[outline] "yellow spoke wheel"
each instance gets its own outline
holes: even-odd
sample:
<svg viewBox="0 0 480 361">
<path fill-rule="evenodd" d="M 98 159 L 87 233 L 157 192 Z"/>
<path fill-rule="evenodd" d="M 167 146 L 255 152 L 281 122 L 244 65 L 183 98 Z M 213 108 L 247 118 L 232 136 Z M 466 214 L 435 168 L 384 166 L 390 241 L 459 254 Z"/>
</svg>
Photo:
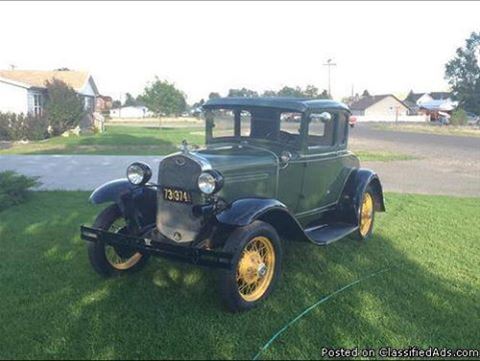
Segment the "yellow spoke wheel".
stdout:
<svg viewBox="0 0 480 361">
<path fill-rule="evenodd" d="M 239 260 L 237 268 L 236 278 L 239 294 L 246 302 L 253 302 L 258 300 L 265 294 L 273 279 L 275 271 L 275 249 L 270 239 L 263 236 L 257 236 L 250 240 L 244 248 Z"/>
<path fill-rule="evenodd" d="M 366 237 L 369 233 L 373 222 L 374 204 L 372 195 L 368 192 L 365 192 L 362 203 L 360 214 L 360 221 L 359 230 L 362 237 Z"/>
<path fill-rule="evenodd" d="M 142 254 L 138 252 L 134 254 L 130 257 L 123 257 L 118 254 L 114 247 L 109 246 L 105 246 L 105 256 L 107 260 L 111 266 L 118 270 L 125 270 L 129 269 L 134 266 L 139 262 L 142 257 Z"/>
</svg>

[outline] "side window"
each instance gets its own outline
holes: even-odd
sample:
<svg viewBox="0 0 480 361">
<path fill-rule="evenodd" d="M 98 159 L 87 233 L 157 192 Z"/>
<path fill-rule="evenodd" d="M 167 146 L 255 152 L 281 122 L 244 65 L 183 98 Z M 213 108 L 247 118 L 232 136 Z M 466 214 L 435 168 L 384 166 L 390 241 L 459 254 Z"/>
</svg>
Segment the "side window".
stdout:
<svg viewBox="0 0 480 361">
<path fill-rule="evenodd" d="M 334 144 L 335 125 L 338 120 L 339 114 L 335 112 L 325 111 L 323 112 L 317 112 L 311 113 L 310 118 L 308 130 L 308 147 L 315 147 L 322 146 L 326 147 L 333 146 Z"/>
<path fill-rule="evenodd" d="M 302 113 L 290 112 L 284 112 L 280 114 L 280 137 L 279 139 L 292 144 L 300 145 L 300 131 L 301 127 Z"/>
<path fill-rule="evenodd" d="M 347 114 L 343 113 L 340 113 L 338 117 L 338 144 L 344 147 L 347 143 L 348 126 L 348 118 Z"/>
</svg>

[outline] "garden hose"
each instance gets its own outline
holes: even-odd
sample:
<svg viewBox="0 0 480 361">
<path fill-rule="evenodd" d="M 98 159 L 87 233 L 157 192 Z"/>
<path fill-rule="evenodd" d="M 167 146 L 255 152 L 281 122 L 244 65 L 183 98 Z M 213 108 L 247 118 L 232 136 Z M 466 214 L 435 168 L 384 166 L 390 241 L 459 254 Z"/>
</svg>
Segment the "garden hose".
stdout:
<svg viewBox="0 0 480 361">
<path fill-rule="evenodd" d="M 388 267 L 375 272 L 354 281 L 324 297 L 314 304 L 310 306 L 290 321 L 282 328 L 271 337 L 254 357 L 253 360 L 258 360 L 261 354 L 269 348 L 274 341 L 292 325 L 318 306 L 327 301 L 336 295 L 348 289 L 361 282 L 374 277 L 391 269 Z"/>
</svg>

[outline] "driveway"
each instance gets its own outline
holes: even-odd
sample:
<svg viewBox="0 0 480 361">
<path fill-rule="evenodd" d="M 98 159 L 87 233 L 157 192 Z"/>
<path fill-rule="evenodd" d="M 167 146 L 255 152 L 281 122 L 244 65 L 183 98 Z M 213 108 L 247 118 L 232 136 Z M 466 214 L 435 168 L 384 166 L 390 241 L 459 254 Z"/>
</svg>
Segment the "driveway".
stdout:
<svg viewBox="0 0 480 361">
<path fill-rule="evenodd" d="M 158 164 L 162 157 L 152 156 L 115 156 L 93 155 L 6 155 L 0 157 L 0 171 L 10 169 L 26 175 L 39 176 L 42 183 L 41 189 L 50 190 L 93 190 L 98 186 L 113 179 L 125 177 L 125 172 L 128 165 L 133 162 L 139 160 L 147 162 L 152 168 L 154 172 L 153 179 L 157 176 Z"/>
<path fill-rule="evenodd" d="M 386 191 L 409 193 L 436 194 L 467 196 L 480 196 L 480 138 L 413 133 L 378 130 L 368 124 L 360 124 L 351 130 L 350 147 L 355 150 L 387 151 L 413 155 L 416 160 L 381 162 L 362 162 L 362 166 L 375 170 L 379 175 Z M 126 167 L 133 161 L 142 160 L 150 164 L 154 172 L 153 179 L 156 179 L 158 166 L 162 156 L 116 156 L 84 155 L 0 155 L 0 170 L 12 169 L 27 175 L 36 175 L 41 177 L 42 189 L 91 190 L 107 181 L 125 176 Z"/>
</svg>

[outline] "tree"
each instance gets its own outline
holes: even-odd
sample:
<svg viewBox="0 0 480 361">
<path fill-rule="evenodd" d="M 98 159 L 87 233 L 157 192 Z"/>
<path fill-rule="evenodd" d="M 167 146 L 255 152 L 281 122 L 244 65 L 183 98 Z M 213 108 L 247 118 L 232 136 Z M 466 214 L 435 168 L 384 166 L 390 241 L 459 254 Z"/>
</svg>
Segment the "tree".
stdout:
<svg viewBox="0 0 480 361">
<path fill-rule="evenodd" d="M 362 97 L 370 97 L 370 94 L 367 89 L 365 89 L 362 94 Z"/>
<path fill-rule="evenodd" d="M 295 87 L 295 88 L 287 86 L 285 86 L 277 92 L 278 97 L 279 96 L 292 97 L 304 97 L 304 94 L 301 88 L 299 87 Z"/>
<path fill-rule="evenodd" d="M 211 92 L 209 95 L 209 99 L 214 99 L 219 98 L 221 97 L 219 93 L 217 92 Z"/>
<path fill-rule="evenodd" d="M 305 97 L 314 99 L 319 97 L 318 90 L 319 92 L 319 89 L 313 85 L 307 85 L 304 91 L 303 92 Z"/>
<path fill-rule="evenodd" d="M 273 90 L 265 90 L 262 94 L 262 96 L 267 97 L 273 97 L 277 96 L 277 93 Z"/>
<path fill-rule="evenodd" d="M 466 46 L 457 48 L 455 57 L 448 62 L 445 66 L 445 76 L 452 89 L 454 97 L 459 101 L 459 105 L 466 110 L 475 113 L 480 114 L 480 68 L 479 64 L 480 50 L 480 33 L 472 32 L 470 36 L 466 41 Z"/>
<path fill-rule="evenodd" d="M 155 81 L 145 86 L 144 93 L 137 98 L 144 103 L 151 111 L 157 115 L 170 115 L 174 114 L 177 115 L 186 110 L 186 101 L 184 93 L 176 88 L 173 84 L 166 81 L 162 81 L 157 77 L 155 77 Z"/>
<path fill-rule="evenodd" d="M 229 89 L 228 96 L 229 97 L 258 97 L 258 93 L 255 91 L 246 88 L 243 88 L 239 89 Z"/>
<path fill-rule="evenodd" d="M 331 99 L 331 97 L 326 89 L 324 89 L 320 95 L 320 98 L 325 99 Z"/>
<path fill-rule="evenodd" d="M 112 103 L 112 108 L 120 108 L 122 105 L 120 100 L 114 100 Z"/>
<path fill-rule="evenodd" d="M 48 119 L 49 124 L 52 129 L 52 135 L 57 135 L 61 134 L 67 130 L 75 128 L 78 125 L 85 114 L 84 107 L 84 98 L 77 94 L 75 90 L 62 81 L 54 78 L 52 81 L 47 81 L 46 85 L 48 97 L 45 107 L 45 113 Z"/>
<path fill-rule="evenodd" d="M 138 102 L 137 101 L 131 94 L 127 92 L 125 95 L 126 97 L 123 106 L 136 106 Z"/>
</svg>

